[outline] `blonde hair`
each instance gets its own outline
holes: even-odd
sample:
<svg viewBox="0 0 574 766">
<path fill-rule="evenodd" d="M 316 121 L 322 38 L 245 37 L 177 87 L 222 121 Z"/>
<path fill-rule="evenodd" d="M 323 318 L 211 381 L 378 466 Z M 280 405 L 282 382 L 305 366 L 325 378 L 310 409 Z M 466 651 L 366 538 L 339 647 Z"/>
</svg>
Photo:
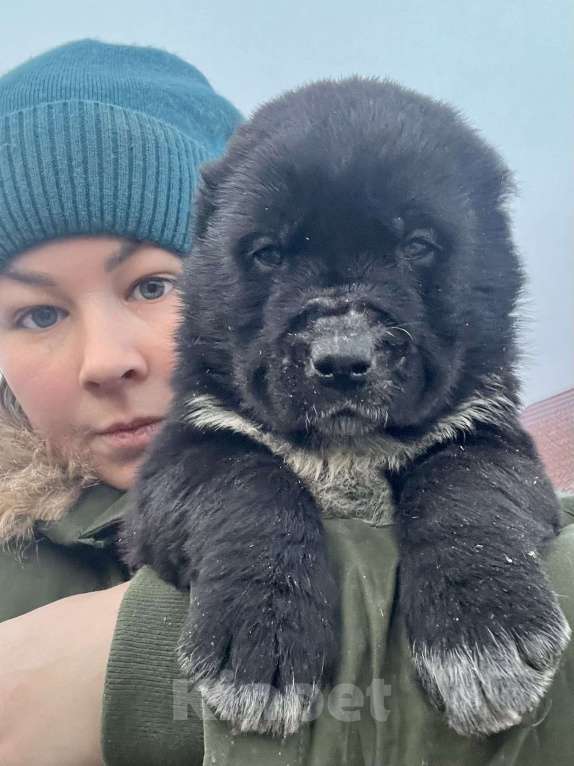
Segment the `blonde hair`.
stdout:
<svg viewBox="0 0 574 766">
<path fill-rule="evenodd" d="M 12 420 L 24 427 L 30 429 L 31 427 L 27 417 L 22 409 L 4 377 L 0 375 L 0 410 L 9 415 Z"/>
</svg>

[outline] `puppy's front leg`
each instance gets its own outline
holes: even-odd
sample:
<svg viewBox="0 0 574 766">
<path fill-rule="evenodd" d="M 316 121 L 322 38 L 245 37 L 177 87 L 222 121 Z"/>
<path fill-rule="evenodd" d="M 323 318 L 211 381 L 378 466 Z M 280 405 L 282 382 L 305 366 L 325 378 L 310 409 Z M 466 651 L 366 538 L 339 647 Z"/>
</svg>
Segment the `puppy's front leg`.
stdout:
<svg viewBox="0 0 574 766">
<path fill-rule="evenodd" d="M 554 537 L 558 526 L 558 503 L 527 435 L 518 430 L 501 438 L 493 434 L 468 438 L 466 442 L 441 448 L 419 463 L 399 487 L 398 511 L 401 555 L 401 602 L 418 676 L 433 702 L 445 712 L 450 725 L 462 735 L 490 734 L 518 723 L 527 712 L 535 708 L 547 690 L 570 635 L 569 628 L 539 564 L 538 555 L 542 545 Z"/>
<path fill-rule="evenodd" d="M 281 460 L 247 438 L 227 432 L 205 433 L 171 423 L 159 435 L 138 479 L 135 505 L 125 525 L 130 547 L 128 562 L 134 567 L 149 563 L 162 577 L 182 588 L 191 587 L 191 610 L 179 643 L 179 661 L 185 673 L 200 684 L 201 692 L 215 712 L 233 724 L 236 730 L 290 734 L 299 727 L 334 659 L 336 590 L 327 562 L 320 514 L 308 491 Z"/>
</svg>

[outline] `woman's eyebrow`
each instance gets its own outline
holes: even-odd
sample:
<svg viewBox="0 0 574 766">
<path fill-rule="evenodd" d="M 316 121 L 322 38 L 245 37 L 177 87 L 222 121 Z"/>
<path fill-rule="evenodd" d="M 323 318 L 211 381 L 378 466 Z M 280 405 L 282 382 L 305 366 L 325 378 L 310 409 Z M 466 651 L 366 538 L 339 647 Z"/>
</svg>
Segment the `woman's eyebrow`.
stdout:
<svg viewBox="0 0 574 766">
<path fill-rule="evenodd" d="M 43 273 L 31 272 L 20 272 L 10 268 L 0 273 L 0 278 L 5 277 L 11 280 L 28 285 L 40 287 L 57 288 L 57 283 L 49 276 Z M 107 273 L 112 271 L 123 263 L 132 255 L 142 247 L 142 243 L 137 241 L 127 241 L 122 243 L 117 252 L 112 255 L 106 260 L 104 268 Z"/>
<path fill-rule="evenodd" d="M 6 278 L 16 282 L 32 286 L 56 288 L 57 285 L 52 278 L 45 274 L 28 272 L 20 272 L 12 270 L 6 270 L 0 273 L 0 278 Z"/>
<path fill-rule="evenodd" d="M 105 265 L 105 271 L 109 273 L 127 260 L 131 256 L 135 253 L 142 247 L 143 243 L 139 241 L 131 240 L 127 240 L 121 244 L 117 252 L 107 259 Z"/>
</svg>

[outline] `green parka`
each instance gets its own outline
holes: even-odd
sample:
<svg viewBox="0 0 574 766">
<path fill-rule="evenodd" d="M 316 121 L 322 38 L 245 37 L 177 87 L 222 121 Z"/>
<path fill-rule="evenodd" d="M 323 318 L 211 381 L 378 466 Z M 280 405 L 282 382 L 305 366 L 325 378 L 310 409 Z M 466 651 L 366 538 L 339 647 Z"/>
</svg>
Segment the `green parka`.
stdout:
<svg viewBox="0 0 574 766">
<path fill-rule="evenodd" d="M 415 682 L 397 599 L 397 552 L 392 523 L 374 527 L 355 519 L 325 519 L 332 566 L 340 586 L 342 613 L 341 658 L 333 688 L 324 690 L 316 718 L 287 740 L 251 735 L 233 736 L 226 724 L 214 719 L 202 706 L 201 698 L 178 670 L 173 652 L 187 608 L 188 597 L 161 581 L 147 566 L 133 578 L 121 606 L 109 660 L 104 697 L 102 743 L 108 766 L 182 765 L 257 766 L 560 766 L 574 763 L 574 641 L 566 652 L 561 669 L 540 708 L 521 725 L 491 738 L 472 740 L 455 735 L 431 707 Z M 81 488 L 66 475 L 56 475 L 36 446 L 27 454 L 20 441 L 17 450 L 0 456 L 0 620 L 8 619 L 67 595 L 110 587 L 125 580 L 128 574 L 118 559 L 115 547 L 121 518 L 130 496 L 102 484 Z M 570 624 L 574 627 L 574 525 L 565 527 L 546 558 L 546 567 Z M 574 521 L 574 498 L 563 499 L 564 524 Z M 34 539 L 26 544 L 14 542 L 14 534 L 32 526 Z"/>
</svg>

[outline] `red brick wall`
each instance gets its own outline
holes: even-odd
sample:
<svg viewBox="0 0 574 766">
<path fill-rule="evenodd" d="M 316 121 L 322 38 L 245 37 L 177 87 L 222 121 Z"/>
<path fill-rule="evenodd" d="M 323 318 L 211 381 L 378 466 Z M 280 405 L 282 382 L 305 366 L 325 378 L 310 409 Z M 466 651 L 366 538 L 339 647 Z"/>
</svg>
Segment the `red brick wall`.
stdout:
<svg viewBox="0 0 574 766">
<path fill-rule="evenodd" d="M 559 394 L 529 406 L 523 411 L 521 418 L 522 424 L 533 437 L 548 474 L 556 490 L 567 492 L 574 492 L 574 387 Z"/>
</svg>

